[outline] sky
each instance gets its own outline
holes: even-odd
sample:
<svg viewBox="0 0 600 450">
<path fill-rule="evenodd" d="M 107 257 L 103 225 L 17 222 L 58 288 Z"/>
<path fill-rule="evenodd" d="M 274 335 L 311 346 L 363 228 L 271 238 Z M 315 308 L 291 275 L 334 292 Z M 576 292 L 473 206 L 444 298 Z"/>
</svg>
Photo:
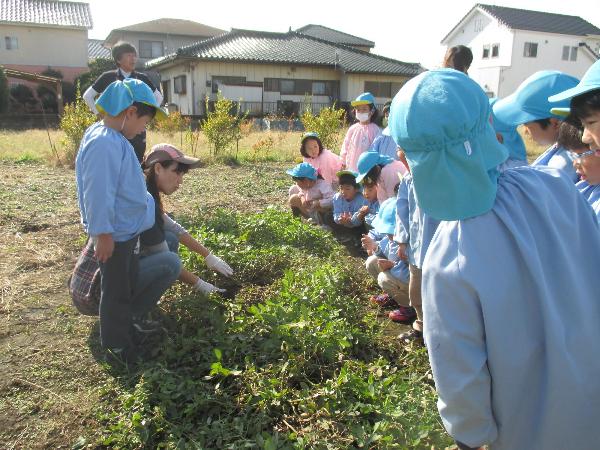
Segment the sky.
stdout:
<svg viewBox="0 0 600 450">
<path fill-rule="evenodd" d="M 475 4 L 473 0 L 393 0 L 368 1 L 348 0 L 343 1 L 303 0 L 292 2 L 281 0 L 229 0 L 196 2 L 179 0 L 160 1 L 156 0 L 135 1 L 111 0 L 80 0 L 90 3 L 94 27 L 89 33 L 89 38 L 104 39 L 112 29 L 164 17 L 191 20 L 228 31 L 232 28 L 238 28 L 264 31 L 287 32 L 289 28 L 296 29 L 308 24 L 319 24 L 376 42 L 373 53 L 406 62 L 418 62 L 427 68 L 439 67 L 445 50 L 440 44 L 441 39 L 462 19 Z M 488 4 L 579 16 L 600 28 L 600 8 L 595 0 L 489 0 Z"/>
</svg>

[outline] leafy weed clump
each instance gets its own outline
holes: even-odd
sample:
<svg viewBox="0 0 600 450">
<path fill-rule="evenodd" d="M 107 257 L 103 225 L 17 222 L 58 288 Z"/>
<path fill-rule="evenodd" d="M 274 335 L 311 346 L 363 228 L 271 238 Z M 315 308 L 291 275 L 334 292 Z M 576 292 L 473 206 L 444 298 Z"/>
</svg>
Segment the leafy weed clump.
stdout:
<svg viewBox="0 0 600 450">
<path fill-rule="evenodd" d="M 406 351 L 381 339 L 383 326 L 362 301 L 371 285 L 362 273 L 355 273 L 345 252 L 328 233 L 300 222 L 289 214 L 270 207 L 259 214 L 243 215 L 219 211 L 197 218 L 193 231 L 207 246 L 225 258 L 237 273 L 228 287 L 236 293 L 235 298 L 203 297 L 180 288 L 162 303 L 163 323 L 168 330 L 167 338 L 149 350 L 153 357 L 134 373 L 121 374 L 121 385 L 106 395 L 106 406 L 99 418 L 104 428 L 97 444 L 124 448 L 402 448 L 443 448 L 451 444 L 438 419 L 425 350 Z M 181 252 L 186 266 L 210 279 L 211 275 L 194 255 Z M 219 285 L 226 285 L 227 279 L 218 279 Z"/>
</svg>

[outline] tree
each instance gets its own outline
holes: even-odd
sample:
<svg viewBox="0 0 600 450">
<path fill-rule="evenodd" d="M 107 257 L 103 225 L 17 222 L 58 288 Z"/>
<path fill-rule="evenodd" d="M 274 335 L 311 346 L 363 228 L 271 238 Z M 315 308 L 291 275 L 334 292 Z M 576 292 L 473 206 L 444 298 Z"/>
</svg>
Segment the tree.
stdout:
<svg viewBox="0 0 600 450">
<path fill-rule="evenodd" d="M 305 108 L 300 118 L 304 126 L 306 131 L 310 131 L 318 133 L 320 140 L 325 148 L 332 149 L 339 147 L 339 131 L 342 126 L 345 113 L 344 109 L 336 109 L 335 105 L 321 109 L 318 115 L 314 115 L 309 107 L 310 103 L 305 102 Z"/>
<path fill-rule="evenodd" d="M 101 74 L 107 71 L 115 69 L 115 64 L 113 60 L 109 59 L 98 58 L 92 61 L 88 64 L 89 71 L 80 75 L 75 81 L 75 83 L 79 82 L 80 86 L 81 92 L 85 92 L 95 81 Z"/>
<path fill-rule="evenodd" d="M 231 100 L 224 98 L 219 90 L 217 99 L 214 103 L 214 110 L 210 112 L 208 96 L 206 99 L 206 105 L 207 117 L 202 126 L 202 130 L 206 137 L 213 147 L 213 156 L 220 156 L 222 152 L 230 148 L 240 135 L 240 130 L 241 124 L 246 115 L 242 117 L 230 114 L 234 111 L 235 103 Z"/>
<path fill-rule="evenodd" d="M 4 68 L 0 66 L 0 113 L 4 113 L 8 110 L 9 102 L 9 96 L 8 81 L 4 72 Z"/>
</svg>

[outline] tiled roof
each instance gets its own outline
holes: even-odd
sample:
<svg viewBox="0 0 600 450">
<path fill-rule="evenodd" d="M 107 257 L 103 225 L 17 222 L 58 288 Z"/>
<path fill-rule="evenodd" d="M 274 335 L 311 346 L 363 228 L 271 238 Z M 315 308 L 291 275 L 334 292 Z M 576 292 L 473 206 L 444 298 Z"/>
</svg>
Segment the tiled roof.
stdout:
<svg viewBox="0 0 600 450">
<path fill-rule="evenodd" d="M 9 23 L 33 24 L 74 28 L 92 29 L 93 26 L 91 12 L 88 4 L 76 2 L 51 0 L 0 0 L 0 22 Z"/>
<path fill-rule="evenodd" d="M 600 29 L 581 18 L 581 17 L 537 11 L 534 11 L 490 5 L 482 4 L 476 4 L 482 9 L 499 20 L 503 24 L 510 28 L 522 30 L 546 32 L 551 33 L 582 36 L 590 34 L 600 34 Z"/>
<path fill-rule="evenodd" d="M 96 59 L 112 59 L 111 50 L 103 46 L 104 41 L 95 39 L 88 39 L 88 58 L 90 61 Z"/>
<path fill-rule="evenodd" d="M 375 43 L 371 41 L 358 37 L 336 30 L 320 25 L 310 24 L 295 30 L 298 32 L 311 36 L 332 42 L 340 44 L 353 46 L 374 47 Z"/>
<path fill-rule="evenodd" d="M 424 70 L 420 64 L 404 62 L 380 56 L 292 31 L 285 33 L 277 33 L 235 29 L 230 32 L 180 49 L 175 53 L 146 62 L 146 68 L 155 67 L 179 59 L 197 59 L 211 61 L 226 61 L 271 64 L 294 64 L 338 68 L 348 73 L 360 73 L 415 76 Z"/>
<path fill-rule="evenodd" d="M 167 34 L 178 35 L 212 37 L 225 33 L 225 31 L 220 29 L 189 20 L 166 18 L 162 18 L 146 22 L 131 25 L 111 30 L 114 31 L 120 31 L 141 32 Z"/>
</svg>

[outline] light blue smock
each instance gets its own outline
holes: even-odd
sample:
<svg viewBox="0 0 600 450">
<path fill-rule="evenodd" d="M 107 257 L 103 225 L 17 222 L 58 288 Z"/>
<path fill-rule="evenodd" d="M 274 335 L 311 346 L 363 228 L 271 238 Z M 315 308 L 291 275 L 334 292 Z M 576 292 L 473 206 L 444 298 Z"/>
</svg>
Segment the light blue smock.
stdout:
<svg viewBox="0 0 600 450">
<path fill-rule="evenodd" d="M 576 184 L 576 186 L 579 191 L 589 203 L 594 211 L 600 224 L 600 185 L 591 185 L 585 181 L 581 181 Z"/>
<path fill-rule="evenodd" d="M 374 151 L 382 155 L 391 157 L 395 160 L 400 160 L 398 159 L 397 150 L 398 146 L 391 136 L 380 134 L 375 139 L 367 151 Z"/>
<path fill-rule="evenodd" d="M 76 160 L 76 179 L 78 199 L 82 224 L 87 235 L 111 234 L 114 241 L 121 242 L 129 240 L 153 226 L 155 217 L 154 199 L 147 191 L 143 173 L 132 146 L 121 133 L 111 128 L 104 126 L 102 122 L 97 122 L 87 129 L 82 139 Z"/>
<path fill-rule="evenodd" d="M 410 264 L 420 268 L 421 267 L 430 243 L 440 222 L 440 221 L 429 216 L 418 206 L 415 195 L 412 177 L 408 172 L 403 178 L 400 183 L 397 196 L 396 211 L 396 227 L 394 235 L 394 240 L 398 242 L 407 244 L 407 254 Z"/>
<path fill-rule="evenodd" d="M 333 214 L 335 222 L 341 225 L 340 221 L 342 213 L 351 213 L 352 215 L 351 223 L 342 225 L 347 227 L 352 228 L 362 225 L 362 219 L 359 217 L 358 212 L 362 206 L 368 205 L 369 203 L 360 192 L 357 192 L 354 198 L 350 201 L 345 200 L 341 193 L 337 192 L 333 198 Z"/>
<path fill-rule="evenodd" d="M 375 252 L 376 256 L 387 259 L 390 261 L 394 262 L 394 266 L 389 271 L 392 276 L 405 284 L 409 283 L 410 272 L 408 265 L 405 261 L 402 261 L 398 255 L 398 243 L 393 240 L 391 236 L 385 235 L 378 243 L 377 251 Z"/>
<path fill-rule="evenodd" d="M 379 210 L 380 204 L 378 200 L 374 200 L 376 201 L 370 202 L 368 203 L 369 211 L 364 218 L 364 222 L 369 226 L 372 226 L 372 223 L 377 214 Z"/>
<path fill-rule="evenodd" d="M 579 178 L 573 165 L 573 161 L 574 159 L 566 148 L 557 144 L 555 144 L 550 147 L 531 164 L 533 166 L 546 166 L 563 170 L 572 180 L 575 183 L 579 181 Z"/>
<path fill-rule="evenodd" d="M 497 197 L 491 211 L 471 219 L 441 222 L 430 246 L 423 265 L 424 334 L 438 394 L 438 408 L 446 428 L 453 438 L 471 447 L 489 444 L 491 450 L 578 450 L 598 448 L 600 441 L 600 267 L 600 228 L 591 209 L 564 172 L 546 167 L 521 167 L 502 172 L 498 181 Z"/>
</svg>

